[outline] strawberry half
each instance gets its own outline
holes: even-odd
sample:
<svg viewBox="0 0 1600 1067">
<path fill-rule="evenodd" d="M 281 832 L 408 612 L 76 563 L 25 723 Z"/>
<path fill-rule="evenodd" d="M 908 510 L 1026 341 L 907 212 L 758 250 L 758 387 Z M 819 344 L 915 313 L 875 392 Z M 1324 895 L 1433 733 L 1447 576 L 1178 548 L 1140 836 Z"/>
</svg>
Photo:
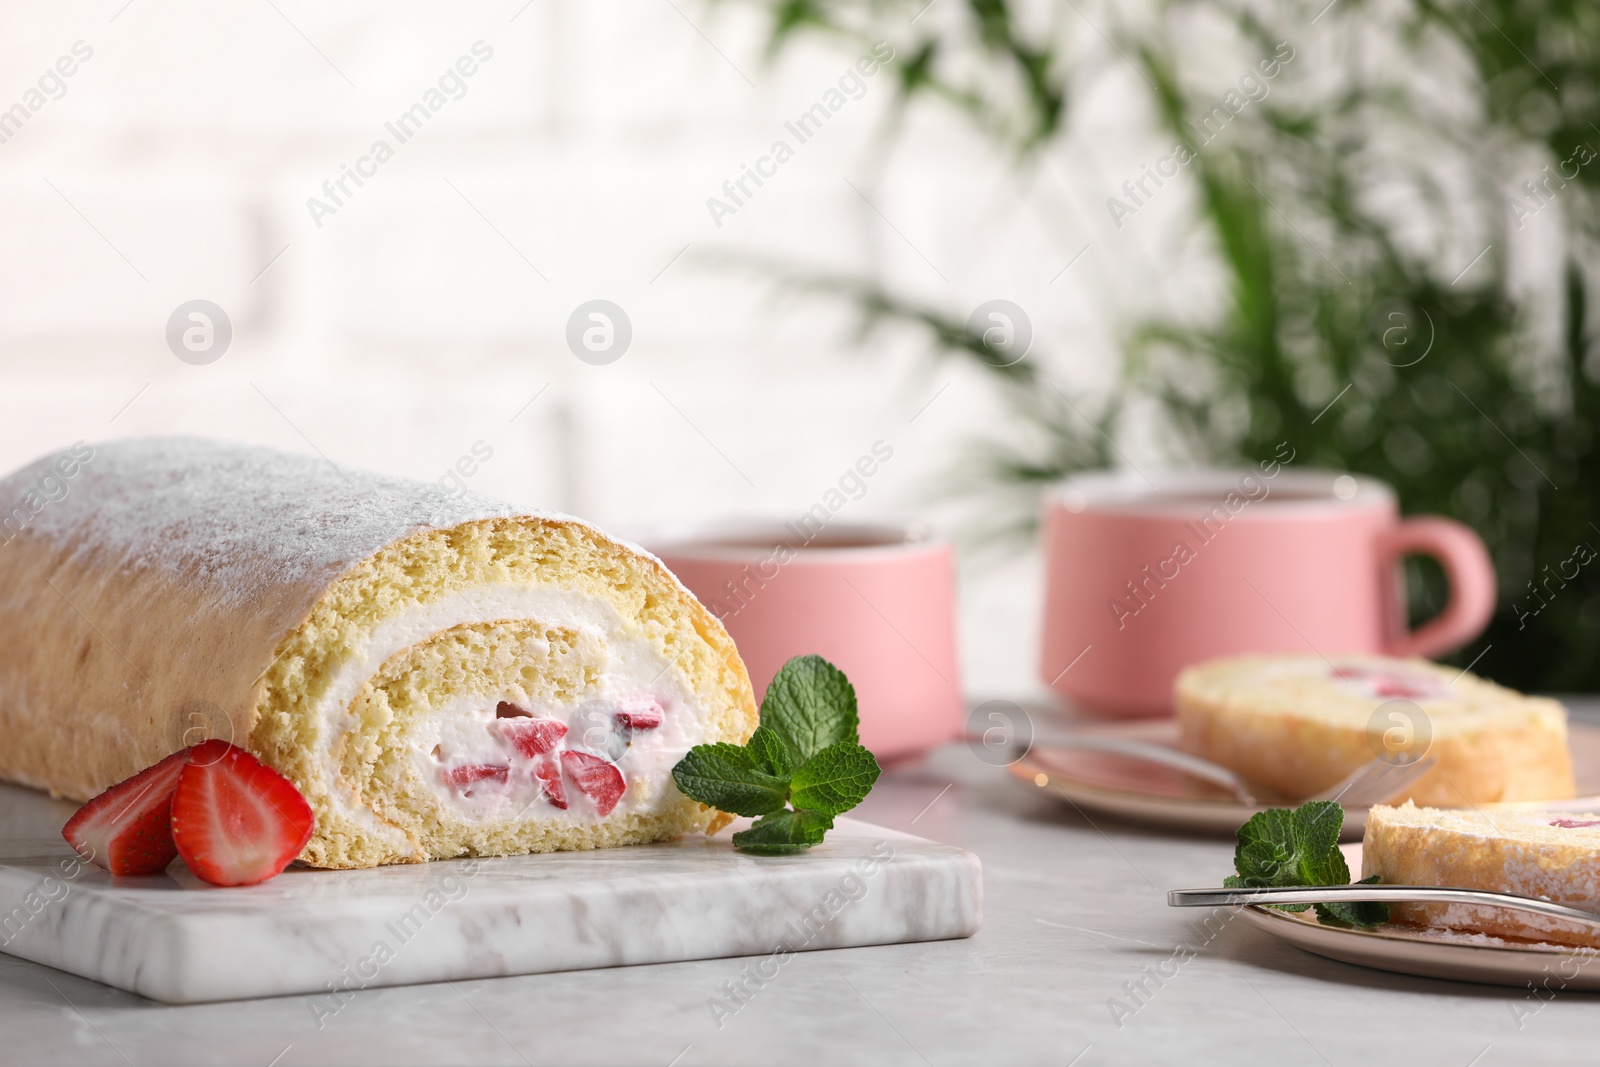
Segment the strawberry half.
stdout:
<svg viewBox="0 0 1600 1067">
<path fill-rule="evenodd" d="M 534 773 L 543 785 L 545 794 L 554 807 L 565 810 L 568 806 L 560 769 L 553 757 L 540 759 L 535 765 Z"/>
<path fill-rule="evenodd" d="M 560 753 L 563 768 L 570 777 L 577 789 L 593 801 L 600 815 L 608 815 L 615 807 L 626 789 L 622 774 L 615 765 L 599 757 L 587 753 L 569 750 Z"/>
<path fill-rule="evenodd" d="M 555 719 L 523 718 L 509 718 L 496 724 L 498 731 L 503 738 L 511 743 L 520 754 L 530 759 L 549 752 L 569 732 L 566 724 Z"/>
<path fill-rule="evenodd" d="M 163 871 L 177 854 L 171 831 L 171 812 L 174 793 L 189 753 L 187 748 L 109 788 L 83 805 L 64 825 L 62 835 L 83 858 L 116 875 L 143 875 Z"/>
<path fill-rule="evenodd" d="M 315 819 L 311 807 L 292 782 L 236 745 L 213 739 L 192 748 L 181 772 L 172 802 L 171 829 L 176 849 L 194 875 L 209 883 L 222 886 L 254 885 L 279 874 L 302 850 L 311 837 Z"/>
</svg>

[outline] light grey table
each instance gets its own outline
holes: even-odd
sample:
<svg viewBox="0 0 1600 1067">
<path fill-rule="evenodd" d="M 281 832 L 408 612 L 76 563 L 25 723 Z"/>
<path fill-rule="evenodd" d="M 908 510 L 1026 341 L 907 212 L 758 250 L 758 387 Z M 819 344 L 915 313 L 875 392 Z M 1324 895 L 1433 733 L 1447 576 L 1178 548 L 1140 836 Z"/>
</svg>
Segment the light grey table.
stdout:
<svg viewBox="0 0 1600 1067">
<path fill-rule="evenodd" d="M 294 997 L 187 1007 L 165 1006 L 0 954 L 0 1063 L 73 1065 L 542 1064 L 908 1064 L 1030 1063 L 1068 1065 L 1163 1063 L 1475 1065 L 1600 1060 L 1600 996 L 1568 992 L 1543 1002 L 1528 991 L 1407 977 L 1309 956 L 1235 920 L 1210 935 L 1198 913 L 1167 908 L 1166 889 L 1217 884 L 1231 869 L 1231 840 L 1184 838 L 1085 817 L 1059 798 L 979 761 L 962 746 L 949 746 L 914 766 L 892 769 L 857 813 L 865 819 L 970 849 L 985 863 L 986 916 L 983 931 L 969 940 L 798 954 L 719 1026 L 708 1004 L 749 962 L 733 959 L 363 991 L 319 1030 L 308 998 Z M 1600 722 L 1600 704 L 1586 701 L 1579 714 Z"/>
</svg>

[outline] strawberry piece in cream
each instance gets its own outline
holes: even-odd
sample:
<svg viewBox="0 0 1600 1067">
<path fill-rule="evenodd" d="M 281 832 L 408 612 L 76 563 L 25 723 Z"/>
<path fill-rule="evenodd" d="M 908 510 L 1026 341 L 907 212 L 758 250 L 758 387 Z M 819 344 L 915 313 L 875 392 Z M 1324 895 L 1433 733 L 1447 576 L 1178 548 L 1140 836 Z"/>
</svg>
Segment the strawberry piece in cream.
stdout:
<svg viewBox="0 0 1600 1067">
<path fill-rule="evenodd" d="M 600 816 L 608 815 L 620 800 L 625 790 L 625 784 L 622 774 L 615 765 L 599 757 L 583 752 L 569 750 L 561 753 L 562 767 L 578 790 L 593 801 Z"/>
<path fill-rule="evenodd" d="M 491 779 L 502 783 L 506 781 L 510 767 L 503 765 L 491 765 L 473 764 L 453 767 L 446 770 L 444 776 L 446 783 L 453 788 L 468 789 L 475 783 Z"/>
<path fill-rule="evenodd" d="M 530 759 L 550 752 L 568 732 L 567 724 L 556 720 L 527 717 L 496 722 L 495 727 L 500 735 L 511 744 L 518 753 Z"/>
<path fill-rule="evenodd" d="M 534 775 L 543 785 L 545 796 L 554 807 L 565 810 L 568 806 L 559 766 L 554 756 L 540 759 L 534 768 Z"/>
<path fill-rule="evenodd" d="M 620 729 L 633 731 L 655 729 L 661 725 L 663 713 L 659 706 L 653 703 L 646 707 L 617 712 L 615 719 Z"/>
<path fill-rule="evenodd" d="M 1452 699 L 1453 695 L 1448 685 L 1432 675 L 1395 668 L 1371 668 L 1360 665 L 1342 665 L 1331 668 L 1330 676 L 1344 683 L 1346 687 L 1366 697 L 1385 700 L 1402 699 L 1415 701 Z"/>
</svg>

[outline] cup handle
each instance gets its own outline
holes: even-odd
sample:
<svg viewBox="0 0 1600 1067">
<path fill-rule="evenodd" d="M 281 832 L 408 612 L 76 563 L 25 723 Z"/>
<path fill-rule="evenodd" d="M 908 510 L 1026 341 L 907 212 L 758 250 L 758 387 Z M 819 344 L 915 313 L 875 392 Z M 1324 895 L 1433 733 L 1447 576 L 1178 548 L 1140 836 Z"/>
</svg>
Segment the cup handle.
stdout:
<svg viewBox="0 0 1600 1067">
<path fill-rule="evenodd" d="M 1387 655 L 1433 657 L 1458 649 L 1483 631 L 1493 614 L 1496 602 L 1496 578 L 1493 565 L 1483 541 L 1471 528 L 1453 520 L 1436 516 L 1420 516 L 1403 520 L 1380 538 L 1379 561 L 1387 576 L 1405 555 L 1424 554 L 1435 558 L 1444 569 L 1450 589 L 1449 599 L 1442 612 L 1415 630 L 1403 630 L 1385 643 Z"/>
</svg>

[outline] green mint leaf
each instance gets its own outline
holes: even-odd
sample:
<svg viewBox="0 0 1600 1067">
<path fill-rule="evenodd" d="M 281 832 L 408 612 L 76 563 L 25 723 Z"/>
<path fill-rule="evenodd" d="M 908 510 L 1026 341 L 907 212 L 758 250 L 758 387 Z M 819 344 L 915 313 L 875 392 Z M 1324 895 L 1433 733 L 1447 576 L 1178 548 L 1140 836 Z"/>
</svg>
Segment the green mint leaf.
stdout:
<svg viewBox="0 0 1600 1067">
<path fill-rule="evenodd" d="M 795 764 L 794 756 L 787 742 L 774 730 L 766 726 L 759 726 L 746 745 L 757 767 L 769 774 L 786 779 L 794 772 Z"/>
<path fill-rule="evenodd" d="M 827 830 L 832 828 L 832 818 L 819 812 L 803 810 L 798 811 L 784 810 L 760 818 L 747 830 L 735 833 L 732 839 L 735 846 L 743 851 L 764 855 L 778 855 L 795 853 L 821 842 Z"/>
<path fill-rule="evenodd" d="M 1236 875 L 1229 875 L 1224 880 L 1224 888 L 1259 888 L 1259 884 L 1247 884 L 1246 879 Z M 1287 905 L 1267 905 L 1281 910 L 1293 912 L 1303 912 L 1309 909 L 1312 905 L 1305 904 L 1297 905 L 1289 904 Z"/>
<path fill-rule="evenodd" d="M 858 743 L 858 713 L 855 691 L 843 673 L 818 655 L 793 657 L 779 670 L 767 690 L 760 709 L 760 725 L 772 729 L 788 743 L 797 763 L 803 763 L 831 745 L 843 742 Z"/>
<path fill-rule="evenodd" d="M 1351 881 L 1347 863 L 1338 846 L 1338 840 L 1344 817 L 1343 808 L 1336 801 L 1318 801 L 1305 804 L 1293 812 L 1293 829 L 1304 885 L 1345 885 Z"/>
<path fill-rule="evenodd" d="M 1314 801 L 1295 809 L 1270 809 L 1256 814 L 1239 829 L 1235 860 L 1236 874 L 1223 880 L 1226 888 L 1345 886 L 1350 883 L 1349 867 L 1337 844 L 1344 817 L 1343 809 L 1334 801 Z M 1320 920 L 1336 925 L 1371 926 L 1388 920 L 1388 908 L 1380 903 L 1346 902 L 1314 905 Z M 1286 911 L 1303 912 L 1313 905 L 1271 905 Z"/>
<path fill-rule="evenodd" d="M 843 673 L 820 656 L 793 657 L 777 672 L 763 699 L 759 726 L 744 747 L 725 743 L 696 745 L 673 769 L 673 779 L 684 795 L 725 812 L 760 817 L 749 829 L 733 834 L 734 846 L 748 852 L 772 855 L 794 853 L 821 842 L 833 823 L 833 817 L 861 803 L 881 773 L 874 756 L 858 743 L 858 715 L 855 691 Z"/>
<path fill-rule="evenodd" d="M 1338 838 L 1343 820 L 1343 809 L 1334 801 L 1316 801 L 1294 810 L 1272 809 L 1255 814 L 1239 831 L 1235 860 L 1236 872 L 1252 886 L 1303 886 L 1349 884 L 1348 867 L 1338 847 Z"/>
<path fill-rule="evenodd" d="M 1386 923 L 1389 918 L 1389 906 L 1380 902 L 1337 902 L 1316 905 L 1319 920 L 1330 925 L 1363 928 Z M 1355 884 L 1373 884 L 1379 882 L 1378 875 L 1372 875 Z"/>
<path fill-rule="evenodd" d="M 1300 884 L 1293 880 L 1293 815 L 1286 809 L 1270 809 L 1254 814 L 1237 832 L 1238 844 L 1235 855 L 1236 871 L 1246 887 L 1255 887 Z"/>
<path fill-rule="evenodd" d="M 1366 928 L 1386 923 L 1389 917 L 1388 906 L 1380 902 L 1339 902 L 1315 905 L 1319 920 L 1327 925 L 1357 928 Z"/>
<path fill-rule="evenodd" d="M 746 816 L 764 815 L 782 809 L 788 800 L 788 780 L 762 770 L 748 749 L 728 743 L 695 745 L 673 769 L 673 779 L 684 795 L 723 811 Z"/>
<path fill-rule="evenodd" d="M 831 745 L 812 757 L 794 772 L 790 783 L 792 804 L 796 807 L 835 816 L 853 808 L 865 798 L 880 774 L 880 769 L 871 752 L 858 744 L 846 741 Z"/>
</svg>

